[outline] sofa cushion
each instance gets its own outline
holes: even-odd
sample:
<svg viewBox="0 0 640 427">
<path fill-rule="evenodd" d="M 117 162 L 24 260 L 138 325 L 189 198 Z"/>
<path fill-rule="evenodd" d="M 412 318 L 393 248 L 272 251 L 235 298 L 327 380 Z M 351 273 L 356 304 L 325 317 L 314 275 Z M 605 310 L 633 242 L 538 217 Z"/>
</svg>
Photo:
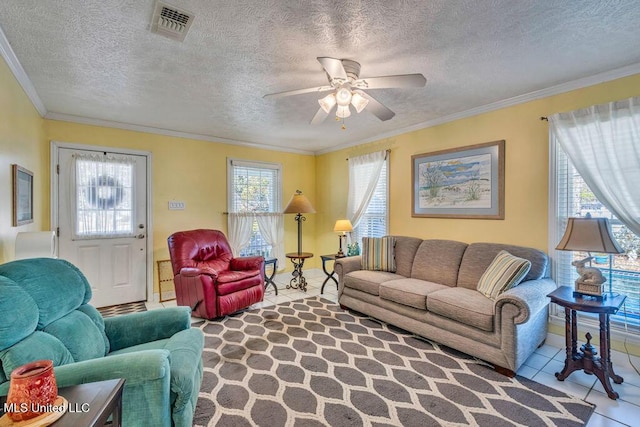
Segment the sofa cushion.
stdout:
<svg viewBox="0 0 640 427">
<path fill-rule="evenodd" d="M 0 368 L 3 369 L 5 377 L 9 378 L 12 371 L 16 368 L 22 365 L 36 360 L 49 359 L 53 361 L 54 366 L 59 366 L 74 362 L 72 355 L 69 351 L 58 339 L 51 335 L 41 331 L 36 331 L 8 349 L 0 351 Z"/>
<path fill-rule="evenodd" d="M 66 315 L 91 299 L 92 291 L 87 280 L 77 267 L 64 260 L 51 258 L 33 258 L 35 259 L 19 260 L 0 265 L 0 274 L 18 282 L 21 288 L 28 293 L 37 305 L 39 310 L 38 323 L 38 329 L 42 329 L 52 322 Z"/>
<path fill-rule="evenodd" d="M 349 273 L 344 277 L 344 286 L 350 288 L 358 290 L 377 296 L 379 295 L 379 285 L 386 281 L 404 278 L 402 276 L 389 272 L 362 270 L 357 270 Z"/>
<path fill-rule="evenodd" d="M 430 293 L 427 299 L 427 307 L 428 311 L 448 318 L 461 323 L 489 332 L 493 331 L 494 317 L 494 301 L 475 290 L 457 287 L 450 287 Z"/>
<path fill-rule="evenodd" d="M 531 248 L 512 245 L 492 243 L 472 243 L 467 247 L 462 260 L 458 276 L 457 286 L 475 290 L 481 277 L 497 255 L 501 250 L 505 250 L 515 256 L 529 260 L 531 263 L 531 268 L 523 280 L 524 281 L 541 279 L 548 276 L 548 256 L 543 252 L 539 250 Z"/>
<path fill-rule="evenodd" d="M 405 277 L 411 277 L 412 267 L 416 252 L 423 240 L 415 237 L 397 236 L 393 236 L 396 240 L 395 251 L 396 273 Z"/>
<path fill-rule="evenodd" d="M 42 331 L 57 338 L 70 352 L 75 362 L 101 357 L 105 356 L 108 351 L 103 335 L 104 334 L 88 315 L 79 310 L 75 310 L 65 316 L 56 320 L 45 327 Z"/>
<path fill-rule="evenodd" d="M 493 261 L 481 277 L 477 289 L 484 295 L 494 300 L 503 292 L 518 285 L 531 268 L 531 261 L 514 256 L 503 250 L 495 257 Z"/>
<path fill-rule="evenodd" d="M 381 283 L 379 289 L 379 294 L 380 298 L 392 301 L 404 305 L 424 310 L 426 310 L 426 305 L 427 295 L 437 290 L 447 288 L 447 286 L 440 284 L 427 281 L 410 278 L 402 278 Z"/>
<path fill-rule="evenodd" d="M 363 270 L 383 271 L 392 272 L 396 272 L 395 255 L 395 238 L 391 236 L 386 236 L 381 238 L 363 237 L 362 242 L 362 254 L 361 258 Z"/>
<path fill-rule="evenodd" d="M 28 336 L 36 330 L 38 319 L 38 308 L 35 302 L 28 293 L 21 288 L 18 284 L 6 277 L 0 275 L 0 313 L 2 313 L 2 321 L 0 321 L 0 351 L 10 347 Z M 19 316 L 13 315 L 4 315 L 13 312 L 21 313 Z"/>
<path fill-rule="evenodd" d="M 448 240 L 433 240 L 424 240 L 416 252 L 410 277 L 438 283 L 449 286 L 456 286 L 459 268 L 464 252 L 467 247 L 466 243 Z"/>
</svg>

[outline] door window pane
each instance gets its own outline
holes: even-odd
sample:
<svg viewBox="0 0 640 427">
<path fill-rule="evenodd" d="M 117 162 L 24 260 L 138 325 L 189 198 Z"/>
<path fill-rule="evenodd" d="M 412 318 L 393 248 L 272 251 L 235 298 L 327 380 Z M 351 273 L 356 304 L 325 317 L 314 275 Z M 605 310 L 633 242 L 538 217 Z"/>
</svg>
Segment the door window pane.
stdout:
<svg viewBox="0 0 640 427">
<path fill-rule="evenodd" d="M 75 186 L 75 234 L 74 238 L 120 237 L 134 234 L 134 187 L 135 159 L 124 156 L 98 155 L 83 155 L 75 154 L 74 158 Z"/>
</svg>

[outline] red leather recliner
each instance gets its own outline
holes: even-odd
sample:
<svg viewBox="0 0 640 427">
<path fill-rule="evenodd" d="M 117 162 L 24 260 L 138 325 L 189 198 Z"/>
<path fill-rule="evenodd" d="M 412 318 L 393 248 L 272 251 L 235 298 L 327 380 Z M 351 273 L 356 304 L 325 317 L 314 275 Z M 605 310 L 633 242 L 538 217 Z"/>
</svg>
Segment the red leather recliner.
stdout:
<svg viewBox="0 0 640 427">
<path fill-rule="evenodd" d="M 169 251 L 173 270 L 177 305 L 191 306 L 193 315 L 203 318 L 212 319 L 230 314 L 263 300 L 264 294 L 264 258 L 260 256 L 234 258 L 228 242 L 224 234 L 217 230 L 198 229 L 194 230 L 177 232 L 168 237 Z"/>
</svg>

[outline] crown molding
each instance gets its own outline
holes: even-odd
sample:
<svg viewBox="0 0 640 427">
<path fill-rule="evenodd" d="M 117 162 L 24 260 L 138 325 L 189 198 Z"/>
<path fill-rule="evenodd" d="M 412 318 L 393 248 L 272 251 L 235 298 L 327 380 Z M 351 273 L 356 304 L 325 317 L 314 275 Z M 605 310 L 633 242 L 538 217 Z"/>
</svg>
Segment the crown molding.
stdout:
<svg viewBox="0 0 640 427">
<path fill-rule="evenodd" d="M 34 87 L 10 45 L 10 44 L 1 28 L 0 29 L 0 54 L 4 59 L 18 82 L 30 100 L 35 109 L 37 110 L 41 117 L 44 117 L 47 113 L 46 107 L 38 95 Z"/>
<path fill-rule="evenodd" d="M 272 151 L 285 152 L 306 155 L 314 155 L 314 151 L 296 149 L 290 148 L 230 139 L 206 135 L 197 134 L 147 126 L 124 123 L 97 119 L 80 116 L 49 112 L 44 117 L 44 119 L 97 126 L 161 135 L 166 136 L 197 140 L 241 146 Z"/>
<path fill-rule="evenodd" d="M 338 147 L 328 148 L 316 151 L 314 155 L 319 155 L 341 150 L 355 146 L 378 141 L 411 132 L 462 119 L 490 112 L 512 106 L 587 87 L 640 73 L 640 63 L 636 63 L 630 65 L 601 73 L 531 92 L 459 112 L 385 133 L 374 137 L 345 144 Z"/>
</svg>

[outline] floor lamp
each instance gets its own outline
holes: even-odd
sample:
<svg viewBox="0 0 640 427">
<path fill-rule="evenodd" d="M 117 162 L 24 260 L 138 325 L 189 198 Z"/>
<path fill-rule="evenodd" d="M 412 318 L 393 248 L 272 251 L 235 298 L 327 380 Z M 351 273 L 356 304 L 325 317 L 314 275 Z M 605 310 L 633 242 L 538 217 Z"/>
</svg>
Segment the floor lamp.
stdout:
<svg viewBox="0 0 640 427">
<path fill-rule="evenodd" d="M 297 253 L 302 254 L 302 222 L 307 219 L 301 214 L 308 213 L 314 213 L 316 212 L 309 200 L 304 195 L 301 190 L 297 190 L 290 200 L 283 213 L 286 214 L 296 214 L 295 219 L 298 224 L 298 242 Z"/>
</svg>

